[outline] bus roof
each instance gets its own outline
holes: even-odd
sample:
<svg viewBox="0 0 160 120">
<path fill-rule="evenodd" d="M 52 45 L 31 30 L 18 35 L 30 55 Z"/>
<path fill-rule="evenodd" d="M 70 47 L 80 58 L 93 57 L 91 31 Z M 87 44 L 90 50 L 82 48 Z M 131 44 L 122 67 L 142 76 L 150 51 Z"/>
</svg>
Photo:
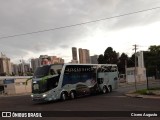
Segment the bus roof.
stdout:
<svg viewBox="0 0 160 120">
<path fill-rule="evenodd" d="M 115 64 L 83 64 L 71 63 L 65 63 L 63 64 L 51 64 L 48 66 L 57 65 L 65 65 L 63 66 L 72 65 L 93 65 L 102 66 L 100 65 L 109 66 L 118 66 Z"/>
<path fill-rule="evenodd" d="M 112 66 L 118 66 L 115 64 L 82 64 L 70 63 L 66 63 L 63 65 L 99 65 Z"/>
</svg>

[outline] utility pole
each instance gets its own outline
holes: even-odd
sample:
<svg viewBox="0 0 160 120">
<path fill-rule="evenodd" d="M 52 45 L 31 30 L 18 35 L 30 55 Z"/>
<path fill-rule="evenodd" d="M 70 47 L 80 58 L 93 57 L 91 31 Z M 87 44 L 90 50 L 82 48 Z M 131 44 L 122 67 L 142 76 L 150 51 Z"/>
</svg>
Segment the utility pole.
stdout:
<svg viewBox="0 0 160 120">
<path fill-rule="evenodd" d="M 127 72 L 127 60 L 125 60 L 125 81 L 127 82 L 126 78 L 127 74 L 126 70 Z"/>
<path fill-rule="evenodd" d="M 137 49 L 137 45 L 136 44 L 132 46 L 134 46 L 134 49 L 132 50 L 135 50 L 135 69 L 134 73 L 135 81 L 135 89 L 137 92 L 137 83 L 136 85 L 137 80 L 136 75 L 137 77 L 137 61 L 136 57 Z"/>
</svg>

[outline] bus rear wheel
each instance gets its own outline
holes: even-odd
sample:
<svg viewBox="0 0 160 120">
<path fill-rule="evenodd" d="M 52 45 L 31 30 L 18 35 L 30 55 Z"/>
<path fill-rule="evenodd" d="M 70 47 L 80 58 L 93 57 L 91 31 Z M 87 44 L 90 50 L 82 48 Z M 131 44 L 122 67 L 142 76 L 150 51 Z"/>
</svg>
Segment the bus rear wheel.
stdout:
<svg viewBox="0 0 160 120">
<path fill-rule="evenodd" d="M 65 93 L 63 93 L 65 92 L 61 93 L 61 100 L 64 101 L 68 98 L 67 97 Z"/>
<path fill-rule="evenodd" d="M 76 95 L 74 91 L 71 91 L 70 93 L 70 97 L 71 99 L 75 99 L 76 97 Z"/>
<path fill-rule="evenodd" d="M 112 92 L 112 86 L 110 84 L 108 87 L 108 93 Z"/>
<path fill-rule="evenodd" d="M 107 94 L 107 90 L 106 86 L 104 86 L 102 91 L 104 95 L 106 92 Z"/>
</svg>

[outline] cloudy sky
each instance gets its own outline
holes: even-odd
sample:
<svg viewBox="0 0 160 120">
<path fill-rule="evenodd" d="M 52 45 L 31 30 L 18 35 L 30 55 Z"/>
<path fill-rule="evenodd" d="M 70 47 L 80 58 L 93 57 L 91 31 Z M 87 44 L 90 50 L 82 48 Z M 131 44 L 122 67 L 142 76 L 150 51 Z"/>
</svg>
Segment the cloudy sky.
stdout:
<svg viewBox="0 0 160 120">
<path fill-rule="evenodd" d="M 98 54 L 103 54 L 107 47 L 112 47 L 115 51 L 120 53 L 124 52 L 130 55 L 135 51 L 132 50 L 134 44 L 139 45 L 138 50 L 147 50 L 150 45 L 160 45 L 160 9 L 156 9 L 149 11 L 129 15 L 121 17 L 117 17 L 112 19 L 108 19 L 101 21 L 68 28 L 51 31 L 41 32 L 36 34 L 32 34 L 14 37 L 4 38 L 3 37 L 45 30 L 52 29 L 59 27 L 67 26 L 100 19 L 121 15 L 138 11 L 145 10 L 157 7 L 160 7 L 160 0 L 0 0 L 0 52 L 1 52 L 11 59 L 12 62 L 17 62 L 22 58 L 27 61 L 31 58 L 35 58 L 40 56 L 42 54 L 55 55 L 64 58 L 67 63 L 72 59 L 71 47 L 75 46 L 73 47 L 88 49 L 90 50 L 90 55 Z"/>
</svg>

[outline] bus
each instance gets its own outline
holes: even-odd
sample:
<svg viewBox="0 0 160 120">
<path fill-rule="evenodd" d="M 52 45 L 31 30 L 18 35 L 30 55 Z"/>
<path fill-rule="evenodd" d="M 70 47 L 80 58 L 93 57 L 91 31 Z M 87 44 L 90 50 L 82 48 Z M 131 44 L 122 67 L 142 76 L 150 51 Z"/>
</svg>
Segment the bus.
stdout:
<svg viewBox="0 0 160 120">
<path fill-rule="evenodd" d="M 40 67 L 37 68 L 34 73 L 32 80 L 32 92 L 31 97 L 33 101 L 38 102 L 52 101 L 59 100 L 75 99 L 77 97 L 94 94 L 97 93 L 104 93 L 110 92 L 118 87 L 118 70 L 117 65 L 113 64 L 53 64 L 49 65 L 44 65 Z"/>
</svg>

